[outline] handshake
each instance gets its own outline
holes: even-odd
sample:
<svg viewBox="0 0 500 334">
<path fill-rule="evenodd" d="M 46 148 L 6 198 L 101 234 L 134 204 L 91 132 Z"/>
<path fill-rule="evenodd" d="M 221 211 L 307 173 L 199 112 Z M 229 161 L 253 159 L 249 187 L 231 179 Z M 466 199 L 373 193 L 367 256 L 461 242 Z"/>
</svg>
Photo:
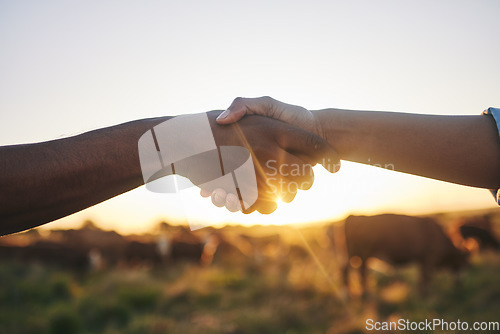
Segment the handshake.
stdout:
<svg viewBox="0 0 500 334">
<path fill-rule="evenodd" d="M 314 178 L 312 167 L 319 162 L 332 173 L 337 171 L 340 166 L 339 156 L 333 147 L 325 140 L 320 120 L 310 111 L 304 108 L 283 103 L 268 97 L 259 98 L 236 98 L 225 112 L 213 111 L 201 114 L 177 116 L 157 125 L 152 129 L 144 133 L 139 140 L 139 155 L 144 182 L 149 190 L 157 192 L 175 192 L 193 185 L 200 187 L 202 197 L 211 197 L 213 204 L 219 207 L 225 206 L 231 212 L 241 211 L 245 213 L 256 211 L 266 214 L 272 213 L 277 207 L 277 201 L 291 202 L 299 189 L 306 190 L 312 186 Z M 175 174 L 187 178 L 164 178 L 162 177 Z"/>
<path fill-rule="evenodd" d="M 277 201 L 291 202 L 299 189 L 305 190 L 311 187 L 314 178 L 312 168 L 317 162 L 333 173 L 339 169 L 341 159 L 469 186 L 491 189 L 500 204 L 500 142 L 499 138 L 500 108 L 489 108 L 481 115 L 436 115 L 332 109 L 310 111 L 304 108 L 279 102 L 269 97 L 255 98 L 237 98 L 225 112 L 216 111 L 200 114 L 137 120 L 60 139 L 37 143 L 0 146 L 0 235 L 17 232 L 44 224 L 92 206 L 144 184 L 154 192 L 176 192 L 194 184 L 201 189 L 201 196 L 211 196 L 214 205 L 233 211 L 271 213 L 277 208 Z"/>
</svg>

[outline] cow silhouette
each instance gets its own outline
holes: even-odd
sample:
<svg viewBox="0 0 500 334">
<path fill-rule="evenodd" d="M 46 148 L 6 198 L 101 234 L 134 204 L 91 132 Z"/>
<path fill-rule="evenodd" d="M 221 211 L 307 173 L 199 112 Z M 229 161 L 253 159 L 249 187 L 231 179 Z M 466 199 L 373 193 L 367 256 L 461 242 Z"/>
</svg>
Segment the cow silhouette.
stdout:
<svg viewBox="0 0 500 334">
<path fill-rule="evenodd" d="M 481 250 L 489 249 L 496 250 L 500 250 L 500 244 L 494 233 L 491 221 L 491 215 L 484 215 L 482 216 L 462 219 L 458 224 L 461 237 L 465 240 L 469 238 L 476 240 Z"/>
<path fill-rule="evenodd" d="M 433 219 L 390 214 L 372 216 L 349 216 L 345 222 L 345 237 L 348 259 L 357 258 L 360 265 L 361 283 L 364 292 L 366 292 L 366 261 L 372 256 L 395 266 L 416 263 L 420 268 L 420 290 L 422 294 L 426 294 L 432 273 L 439 268 L 448 268 L 456 272 L 463 268 L 467 261 L 467 253 L 456 248 L 441 228 Z M 346 261 L 343 273 L 345 285 L 349 288 L 349 281 L 348 276 L 352 261 Z"/>
</svg>

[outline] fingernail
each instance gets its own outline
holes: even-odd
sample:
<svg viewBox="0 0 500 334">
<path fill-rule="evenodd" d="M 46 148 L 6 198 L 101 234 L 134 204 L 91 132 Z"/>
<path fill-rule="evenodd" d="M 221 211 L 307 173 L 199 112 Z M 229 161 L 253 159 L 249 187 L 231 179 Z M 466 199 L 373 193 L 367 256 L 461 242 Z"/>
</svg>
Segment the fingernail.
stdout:
<svg viewBox="0 0 500 334">
<path fill-rule="evenodd" d="M 222 120 L 226 118 L 229 114 L 230 113 L 229 110 L 226 110 L 220 114 L 216 119 L 217 120 Z"/>
</svg>

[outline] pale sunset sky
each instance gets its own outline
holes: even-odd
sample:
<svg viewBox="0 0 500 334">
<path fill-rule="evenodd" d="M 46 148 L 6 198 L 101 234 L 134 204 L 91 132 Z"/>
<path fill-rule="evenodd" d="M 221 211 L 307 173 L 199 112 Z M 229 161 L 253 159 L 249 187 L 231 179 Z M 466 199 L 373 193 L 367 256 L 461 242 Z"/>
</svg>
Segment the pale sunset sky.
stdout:
<svg viewBox="0 0 500 334">
<path fill-rule="evenodd" d="M 136 119 L 225 109 L 236 96 L 254 97 L 266 95 L 311 109 L 342 108 L 450 115 L 474 115 L 491 106 L 500 107 L 500 1 L 254 1 L 0 1 L 0 145 L 34 142 L 60 138 Z M 138 232 L 148 229 L 162 219 L 181 222 L 186 219 L 202 219 L 208 223 L 277 224 L 337 220 L 351 213 L 368 214 L 387 212 L 413 214 L 495 207 L 495 203 L 488 191 L 461 186 L 351 163 L 343 163 L 341 171 L 333 176 L 316 166 L 315 185 L 308 191 L 300 191 L 293 203 L 280 205 L 276 212 L 267 216 L 256 213 L 245 216 L 214 207 L 193 190 L 181 196 L 151 193 L 142 187 L 45 226 L 49 228 L 78 226 L 85 219 L 92 219 L 105 228 L 128 232 Z"/>
</svg>

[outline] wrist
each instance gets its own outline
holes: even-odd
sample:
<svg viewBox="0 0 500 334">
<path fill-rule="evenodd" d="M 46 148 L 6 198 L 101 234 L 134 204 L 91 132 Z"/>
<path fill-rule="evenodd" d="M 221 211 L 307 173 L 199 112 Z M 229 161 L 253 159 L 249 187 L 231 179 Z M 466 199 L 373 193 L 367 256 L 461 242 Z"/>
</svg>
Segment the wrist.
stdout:
<svg viewBox="0 0 500 334">
<path fill-rule="evenodd" d="M 355 111 L 339 109 L 331 109 L 315 110 L 311 111 L 314 116 L 318 129 L 318 134 L 332 146 L 337 152 L 342 160 L 348 160 L 354 150 L 355 150 L 356 144 L 354 133 L 356 128 L 355 123 Z"/>
</svg>

